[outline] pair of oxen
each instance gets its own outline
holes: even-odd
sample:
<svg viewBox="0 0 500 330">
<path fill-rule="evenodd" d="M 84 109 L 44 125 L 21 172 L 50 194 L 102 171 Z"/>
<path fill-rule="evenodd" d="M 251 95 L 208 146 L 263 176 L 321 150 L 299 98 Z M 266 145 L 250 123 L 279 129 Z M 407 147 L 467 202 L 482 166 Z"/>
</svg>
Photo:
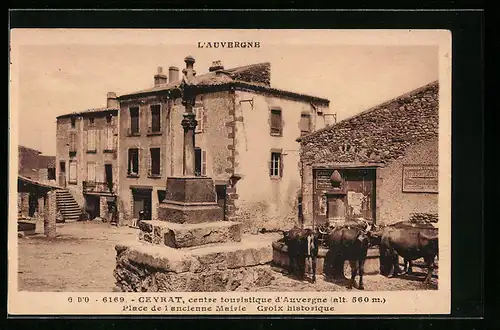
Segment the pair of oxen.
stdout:
<svg viewBox="0 0 500 330">
<path fill-rule="evenodd" d="M 345 261 L 349 261 L 351 272 L 351 278 L 348 283 L 348 288 L 356 287 L 355 277 L 359 274 L 359 282 L 358 289 L 364 290 L 363 280 L 365 259 L 366 260 L 369 246 L 379 246 L 380 260 L 380 272 L 384 275 L 391 277 L 412 272 L 412 261 L 420 258 L 424 259 L 428 271 L 424 283 L 429 283 L 434 269 L 434 261 L 438 253 L 438 229 L 429 223 L 412 223 L 405 221 L 385 226 L 377 226 L 369 223 L 363 219 L 357 219 L 335 226 L 322 226 L 312 229 L 295 227 L 283 233 L 283 239 L 288 251 L 289 261 L 289 274 L 296 273 L 301 280 L 305 277 L 306 260 L 310 261 L 312 273 L 312 283 L 316 281 L 316 263 L 318 255 L 320 236 L 325 241 L 330 259 L 324 270 L 333 269 L 338 272 L 332 276 L 338 276 L 343 270 Z M 403 257 L 405 266 L 402 272 L 399 265 L 399 256 Z M 326 264 L 328 258 L 324 258 Z"/>
</svg>

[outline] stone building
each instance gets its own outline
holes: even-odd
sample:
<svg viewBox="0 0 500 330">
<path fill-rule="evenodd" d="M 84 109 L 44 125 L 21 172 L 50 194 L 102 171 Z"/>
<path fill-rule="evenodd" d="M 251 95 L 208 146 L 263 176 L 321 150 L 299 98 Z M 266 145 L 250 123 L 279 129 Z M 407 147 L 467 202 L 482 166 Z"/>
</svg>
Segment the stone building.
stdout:
<svg viewBox="0 0 500 330">
<path fill-rule="evenodd" d="M 56 162 L 57 166 L 56 171 L 57 180 L 60 187 L 68 189 L 72 196 L 80 207 L 84 207 L 89 214 L 91 219 L 97 217 L 107 217 L 109 208 L 116 202 L 118 171 L 117 137 L 119 104 L 115 93 L 109 92 L 107 96 L 106 107 L 87 110 L 65 114 L 57 117 L 57 130 L 56 137 L 57 141 Z"/>
<path fill-rule="evenodd" d="M 280 226 L 285 222 L 291 225 L 297 221 L 300 186 L 298 146 L 295 141 L 299 135 L 324 127 L 330 118 L 327 99 L 277 89 L 270 86 L 270 63 L 261 63 L 226 70 L 220 61 L 215 61 L 206 74 L 195 75 L 194 82 L 197 96 L 194 110 L 198 123 L 195 134 L 196 175 L 212 177 L 215 181 L 218 203 L 224 210 L 223 218 L 228 221 L 235 217 L 244 222 L 246 231 L 269 226 Z M 120 220 L 122 224 L 130 223 L 143 209 L 147 218 L 156 219 L 158 205 L 164 199 L 167 176 L 182 175 L 183 163 L 183 129 L 181 125 L 183 108 L 181 103 L 179 69 L 171 66 L 166 75 L 160 67 L 154 78 L 154 87 L 125 95 L 120 96 L 119 152 L 120 156 L 119 172 Z"/>
<path fill-rule="evenodd" d="M 327 221 L 342 221 L 346 219 L 361 217 L 380 224 L 388 224 L 404 220 L 413 220 L 417 218 L 436 219 L 438 211 L 438 96 L 439 86 L 437 81 L 418 89 L 313 133 L 299 139 L 301 147 L 303 215 L 306 225 L 319 224 Z"/>
<path fill-rule="evenodd" d="M 44 203 L 43 199 L 45 195 L 47 186 L 52 188 L 55 183 L 55 157 L 43 155 L 40 151 L 23 146 L 18 146 L 18 178 L 19 182 L 18 191 L 18 214 L 22 217 L 32 217 L 36 214 L 42 214 Z"/>
</svg>

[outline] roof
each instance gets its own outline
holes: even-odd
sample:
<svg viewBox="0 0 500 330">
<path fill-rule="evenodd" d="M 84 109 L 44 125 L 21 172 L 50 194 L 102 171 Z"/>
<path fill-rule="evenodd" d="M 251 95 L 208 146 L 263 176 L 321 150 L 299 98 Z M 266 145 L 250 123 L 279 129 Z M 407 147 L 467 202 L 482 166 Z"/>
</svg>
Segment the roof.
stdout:
<svg viewBox="0 0 500 330">
<path fill-rule="evenodd" d="M 55 189 L 62 189 L 58 186 L 40 182 L 23 176 L 22 175 L 18 175 L 18 183 L 30 184 L 44 188 Z"/>
<path fill-rule="evenodd" d="M 395 159 L 400 159 L 405 157 L 407 149 L 411 146 L 428 141 L 433 143 L 434 139 L 438 138 L 439 129 L 439 85 L 436 81 L 388 101 L 348 118 L 304 136 L 300 139 L 301 147 L 300 157 L 302 162 L 308 164 L 349 163 L 387 163 Z"/>
<path fill-rule="evenodd" d="M 23 152 L 23 151 L 27 152 L 41 154 L 42 152 L 38 150 L 24 146 L 20 145 L 18 145 L 18 149 L 21 149 L 18 151 Z"/>
<path fill-rule="evenodd" d="M 211 72 L 194 77 L 192 83 L 202 90 L 207 90 L 225 88 L 230 88 L 245 89 L 264 92 L 293 98 L 297 98 L 320 103 L 329 104 L 329 100 L 324 98 L 273 88 L 270 85 L 270 63 L 260 63 L 228 69 Z M 122 95 L 118 98 L 121 100 L 130 98 L 146 96 L 161 92 L 175 91 L 179 89 L 182 82 L 181 80 L 137 91 L 132 93 Z"/>
<path fill-rule="evenodd" d="M 339 126 L 347 122 L 356 120 L 358 118 L 385 107 L 397 101 L 401 100 L 410 96 L 418 94 L 430 88 L 435 87 L 439 85 L 439 81 L 433 81 L 433 82 L 396 97 L 384 102 L 377 105 L 373 107 L 341 120 L 335 123 L 336 124 L 329 125 L 303 136 L 297 139 L 297 142 L 299 142 L 307 140 L 311 137 L 321 134 L 321 132 L 329 130 L 337 126 Z"/>
<path fill-rule="evenodd" d="M 56 159 L 55 156 L 40 155 L 39 158 L 39 168 L 55 168 Z"/>
<path fill-rule="evenodd" d="M 73 112 L 61 115 L 56 117 L 57 118 L 63 118 L 75 116 L 83 116 L 87 114 L 105 113 L 108 112 L 116 112 L 120 109 L 116 108 L 110 108 L 104 107 L 102 108 L 93 108 L 81 111 Z"/>
</svg>

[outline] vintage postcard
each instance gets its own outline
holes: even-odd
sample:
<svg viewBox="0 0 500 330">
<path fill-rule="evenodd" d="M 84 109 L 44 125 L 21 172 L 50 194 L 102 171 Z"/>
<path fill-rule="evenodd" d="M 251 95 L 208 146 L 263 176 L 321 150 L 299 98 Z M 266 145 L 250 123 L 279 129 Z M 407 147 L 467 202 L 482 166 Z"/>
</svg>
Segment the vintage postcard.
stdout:
<svg viewBox="0 0 500 330">
<path fill-rule="evenodd" d="M 10 72 L 10 144 L 8 244 L 8 312 L 12 315 L 84 315 L 88 314 L 195 315 L 278 315 L 450 314 L 451 266 L 451 32 L 443 30 L 306 30 L 120 29 L 12 29 L 11 33 Z"/>
</svg>

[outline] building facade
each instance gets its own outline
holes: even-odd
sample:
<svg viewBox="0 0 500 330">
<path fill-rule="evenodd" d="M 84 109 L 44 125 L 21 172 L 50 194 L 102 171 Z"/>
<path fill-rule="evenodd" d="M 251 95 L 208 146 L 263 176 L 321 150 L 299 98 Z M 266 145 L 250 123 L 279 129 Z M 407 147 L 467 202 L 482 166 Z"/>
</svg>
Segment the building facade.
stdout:
<svg viewBox="0 0 500 330">
<path fill-rule="evenodd" d="M 108 93 L 106 107 L 65 114 L 57 117 L 56 179 L 59 186 L 68 189 L 80 207 L 84 207 L 91 219 L 97 217 L 108 217 L 108 211 L 112 204 L 116 204 L 118 173 L 118 116 L 119 104 L 115 93 Z"/>
<path fill-rule="evenodd" d="M 55 185 L 55 157 L 43 155 L 40 151 L 23 146 L 18 146 L 18 174 L 19 178 L 18 191 L 18 215 L 21 217 L 31 217 L 43 214 L 44 208 L 45 185 L 51 187 Z"/>
<path fill-rule="evenodd" d="M 194 80 L 197 95 L 194 109 L 198 123 L 195 134 L 196 175 L 207 176 L 214 178 L 219 205 L 225 210 L 224 220 L 236 219 L 244 222 L 246 231 L 281 226 L 284 222 L 293 225 L 297 221 L 300 198 L 299 151 L 295 138 L 325 126 L 332 117 L 328 111 L 329 101 L 325 99 L 272 88 L 270 84 L 270 63 L 262 63 L 225 70 L 220 62 L 214 62 L 206 74 L 197 75 Z M 164 199 L 167 177 L 182 175 L 183 129 L 181 125 L 183 108 L 179 87 L 181 82 L 178 68 L 170 67 L 167 77 L 160 69 L 154 77 L 154 88 L 120 96 L 119 169 L 120 222 L 127 224 L 143 210 L 147 218 L 156 219 L 158 205 Z"/>
<path fill-rule="evenodd" d="M 302 190 L 304 221 L 306 225 L 318 224 L 356 218 L 364 218 L 379 224 L 389 224 L 405 220 L 437 220 L 438 206 L 438 163 L 439 85 L 434 82 L 326 128 L 300 138 L 302 171 Z"/>
</svg>

